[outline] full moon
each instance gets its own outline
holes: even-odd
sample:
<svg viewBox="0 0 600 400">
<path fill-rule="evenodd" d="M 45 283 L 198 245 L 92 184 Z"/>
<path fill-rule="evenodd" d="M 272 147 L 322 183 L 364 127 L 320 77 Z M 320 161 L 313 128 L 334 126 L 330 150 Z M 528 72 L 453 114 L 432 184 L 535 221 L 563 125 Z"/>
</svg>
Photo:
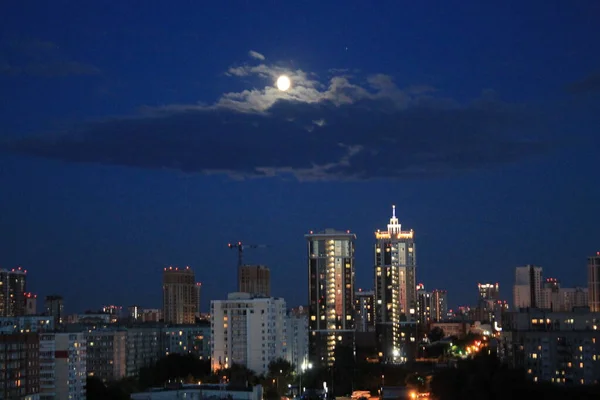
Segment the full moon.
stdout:
<svg viewBox="0 0 600 400">
<path fill-rule="evenodd" d="M 282 91 L 285 91 L 289 89 L 291 85 L 291 81 L 290 80 L 286 75 L 281 75 L 277 80 L 276 84 L 278 89 Z"/>
</svg>

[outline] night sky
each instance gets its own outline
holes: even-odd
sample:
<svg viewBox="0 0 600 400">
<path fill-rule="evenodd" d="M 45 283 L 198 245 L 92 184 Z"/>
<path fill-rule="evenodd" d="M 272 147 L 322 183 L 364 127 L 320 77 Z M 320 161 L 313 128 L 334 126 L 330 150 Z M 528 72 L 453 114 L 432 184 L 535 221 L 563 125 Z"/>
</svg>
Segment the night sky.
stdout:
<svg viewBox="0 0 600 400">
<path fill-rule="evenodd" d="M 567 285 L 586 285 L 586 258 L 600 249 L 600 2 L 588 1 L 313 1 L 4 1 L 0 4 L 0 268 L 22 266 L 29 270 L 28 289 L 40 295 L 63 294 L 68 312 L 96 309 L 106 303 L 160 307 L 162 269 L 167 265 L 192 266 L 203 285 L 203 308 L 236 288 L 236 254 L 226 246 L 231 241 L 270 245 L 265 249 L 248 250 L 246 261 L 271 266 L 273 295 L 283 297 L 292 305 L 307 303 L 306 232 L 329 227 L 356 232 L 357 287 L 372 287 L 374 230 L 385 229 L 394 203 L 404 229 L 415 229 L 418 255 L 417 280 L 430 289 L 447 288 L 451 306 L 475 302 L 477 281 L 500 282 L 502 298 L 510 299 L 515 266 L 531 263 L 543 266 L 545 276 L 557 277 Z M 292 89 L 278 92 L 273 83 L 281 73 L 291 77 Z"/>
</svg>

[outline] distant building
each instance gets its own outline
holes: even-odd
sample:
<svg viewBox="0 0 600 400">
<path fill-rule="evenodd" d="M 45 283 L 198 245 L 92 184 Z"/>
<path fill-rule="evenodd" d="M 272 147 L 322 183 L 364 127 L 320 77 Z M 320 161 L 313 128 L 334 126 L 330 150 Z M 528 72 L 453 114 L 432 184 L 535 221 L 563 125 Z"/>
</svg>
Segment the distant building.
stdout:
<svg viewBox="0 0 600 400">
<path fill-rule="evenodd" d="M 126 376 L 131 377 L 138 376 L 140 369 L 144 367 L 149 367 L 155 364 L 165 354 L 162 342 L 162 332 L 159 326 L 140 326 L 138 327 L 131 327 L 126 329 Z"/>
<path fill-rule="evenodd" d="M 441 322 L 447 319 L 448 311 L 448 305 L 447 292 L 446 290 L 434 289 L 432 292 L 432 308 L 431 317 L 433 321 Z"/>
<path fill-rule="evenodd" d="M 40 364 L 39 341 L 38 333 L 10 333 L 0 335 L 0 353 L 3 357 L 2 362 L 2 368 L 0 368 L 0 398 L 5 399 L 35 399 L 39 398 L 40 384 Z"/>
<path fill-rule="evenodd" d="M 198 304 L 196 283 L 194 273 L 190 267 L 180 268 L 169 267 L 164 269 L 163 276 L 163 318 L 166 323 L 181 324 L 194 324 L 196 315 Z"/>
<path fill-rule="evenodd" d="M 104 330 L 92 330 L 86 333 L 87 349 L 87 372 L 89 376 L 94 376 L 105 382 L 109 382 L 121 379 L 126 376 L 127 332 L 122 330 L 102 329 Z"/>
<path fill-rule="evenodd" d="M 86 341 L 83 333 L 44 333 L 39 336 L 40 372 L 40 399 L 63 399 L 86 400 L 86 379 L 87 375 L 86 360 Z"/>
<path fill-rule="evenodd" d="M 45 314 L 54 318 L 54 326 L 58 326 L 64 323 L 63 319 L 65 318 L 64 309 L 64 301 L 62 296 L 56 295 L 50 295 L 45 297 Z"/>
<path fill-rule="evenodd" d="M 404 341 L 401 337 L 397 325 L 402 321 L 414 321 L 416 317 L 417 302 L 416 281 L 416 249 L 413 230 L 403 230 L 396 214 L 395 206 L 393 206 L 392 215 L 387 226 L 387 231 L 375 231 L 376 242 L 375 247 L 375 318 L 379 352 L 382 361 L 391 362 L 401 362 L 404 357 L 401 346 Z"/>
<path fill-rule="evenodd" d="M 268 372 L 268 366 L 271 361 L 280 358 L 287 358 L 286 351 L 286 308 L 285 301 L 279 298 L 253 297 L 247 293 L 230 293 L 227 300 L 212 300 L 211 305 L 211 330 L 213 334 L 212 341 L 211 358 L 212 370 L 217 371 L 224 368 L 228 368 L 235 364 L 243 365 L 252 370 L 257 374 L 264 374 Z"/>
<path fill-rule="evenodd" d="M 308 316 L 307 309 L 301 306 L 297 309 L 294 309 L 289 312 L 286 318 L 286 341 L 287 345 L 286 354 L 288 361 L 295 366 L 297 373 L 301 373 L 308 368 L 308 350 L 309 346 L 308 325 Z"/>
<path fill-rule="evenodd" d="M 597 252 L 595 256 L 588 257 L 588 297 L 589 307 L 592 312 L 600 312 L 600 252 Z"/>
<path fill-rule="evenodd" d="M 539 308 L 541 299 L 542 275 L 542 268 L 538 266 L 530 265 L 515 268 L 515 282 L 513 291 L 515 311 L 523 308 Z"/>
<path fill-rule="evenodd" d="M 488 300 L 494 301 L 499 299 L 499 283 L 492 284 L 494 283 L 478 283 L 478 298 L 479 302 L 484 301 L 490 301 Z"/>
<path fill-rule="evenodd" d="M 513 367 L 525 370 L 529 378 L 535 382 L 545 381 L 557 384 L 576 385 L 587 385 L 594 384 L 600 375 L 600 329 L 600 313 L 591 313 L 587 307 L 570 312 L 548 312 L 537 309 L 529 309 L 522 312 L 509 312 L 504 315 L 502 329 L 500 333 L 498 353 L 503 360 Z"/>
<path fill-rule="evenodd" d="M 145 392 L 131 393 L 131 400 L 165 400 L 192 399 L 222 399 L 245 400 L 263 400 L 263 387 L 259 385 L 244 387 L 237 387 L 224 384 L 175 384 L 166 387 L 154 388 Z"/>
<path fill-rule="evenodd" d="M 315 366 L 332 366 L 334 362 L 336 349 L 343 348 L 349 348 L 354 352 L 354 343 L 355 323 L 354 314 L 355 260 L 354 256 L 356 235 L 347 231 L 337 231 L 332 228 L 319 233 L 312 233 L 305 235 L 308 253 L 309 301 L 309 361 Z"/>
<path fill-rule="evenodd" d="M 25 293 L 25 315 L 36 315 L 37 313 L 37 295 L 32 293 Z"/>
<path fill-rule="evenodd" d="M 252 295 L 270 297 L 271 291 L 270 272 L 269 268 L 263 265 L 243 265 L 238 267 L 238 292 L 248 293 Z"/>
<path fill-rule="evenodd" d="M 9 317 L 22 316 L 26 314 L 25 310 L 26 302 L 25 296 L 26 290 L 26 279 L 27 271 L 22 269 L 20 266 L 19 268 L 8 270 L 4 269 L 0 269 L 0 317 Z"/>
<path fill-rule="evenodd" d="M 432 302 L 433 298 L 432 293 L 426 291 L 424 286 L 421 282 L 421 284 L 417 285 L 417 305 L 416 309 L 417 321 L 421 324 L 428 324 L 432 319 L 432 312 L 433 306 Z"/>
<path fill-rule="evenodd" d="M 196 291 L 197 307 L 195 316 L 196 318 L 200 318 L 201 314 L 201 301 L 202 283 L 200 282 L 196 282 Z"/>
<path fill-rule="evenodd" d="M 576 288 L 563 288 L 558 280 L 553 278 L 546 278 L 543 283 L 540 294 L 540 300 L 538 308 L 558 312 L 566 312 L 571 311 L 575 308 L 588 306 L 588 288 L 574 287 Z"/>
<path fill-rule="evenodd" d="M 354 299 L 355 303 L 356 332 L 375 332 L 375 295 L 373 290 L 365 291 L 359 289 L 355 294 Z"/>
<path fill-rule="evenodd" d="M 53 318 L 45 316 L 27 315 L 26 316 L 12 317 L 0 317 L 0 333 L 25 332 L 42 332 L 54 330 L 55 329 Z"/>
<path fill-rule="evenodd" d="M 183 326 L 168 326 L 162 329 L 162 334 L 161 345 L 163 352 L 163 356 L 171 354 L 192 355 L 202 360 L 209 360 L 211 350 L 210 346 L 211 328 L 209 323 L 198 324 Z"/>
</svg>

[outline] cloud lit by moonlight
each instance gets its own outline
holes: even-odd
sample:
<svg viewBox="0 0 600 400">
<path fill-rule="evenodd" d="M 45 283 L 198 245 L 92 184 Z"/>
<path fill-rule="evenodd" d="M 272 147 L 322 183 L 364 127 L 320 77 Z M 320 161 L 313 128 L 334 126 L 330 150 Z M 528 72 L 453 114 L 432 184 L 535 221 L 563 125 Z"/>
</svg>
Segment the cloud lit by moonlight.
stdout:
<svg viewBox="0 0 600 400">
<path fill-rule="evenodd" d="M 288 76 L 284 75 L 281 75 L 277 80 L 276 84 L 278 89 L 282 91 L 285 91 L 289 89 L 291 85 L 291 82 Z"/>
</svg>

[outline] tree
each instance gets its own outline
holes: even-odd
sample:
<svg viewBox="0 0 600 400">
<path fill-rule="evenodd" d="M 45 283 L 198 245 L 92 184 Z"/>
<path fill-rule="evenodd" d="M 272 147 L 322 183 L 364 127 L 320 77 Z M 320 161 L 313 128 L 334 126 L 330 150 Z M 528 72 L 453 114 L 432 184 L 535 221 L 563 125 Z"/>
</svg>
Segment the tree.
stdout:
<svg viewBox="0 0 600 400">
<path fill-rule="evenodd" d="M 333 393 L 337 396 L 352 394 L 355 375 L 355 361 L 353 348 L 349 346 L 337 346 L 334 353 L 335 357 L 333 371 Z"/>
<path fill-rule="evenodd" d="M 445 334 L 442 328 L 436 326 L 429 332 L 428 336 L 429 340 L 431 343 L 439 341 L 444 338 Z"/>
<path fill-rule="evenodd" d="M 196 357 L 192 355 L 171 354 L 158 360 L 154 366 L 140 369 L 139 378 L 140 385 L 142 389 L 154 386 L 163 386 L 166 382 L 173 381 L 190 381 L 197 382 L 210 376 L 210 362 L 205 360 L 200 360 Z"/>
<path fill-rule="evenodd" d="M 294 368 L 293 364 L 282 358 L 278 358 L 270 362 L 268 366 L 268 374 L 267 378 L 271 380 L 271 382 L 277 391 L 277 393 L 281 396 L 287 392 L 288 385 L 292 383 L 294 378 Z"/>
</svg>

